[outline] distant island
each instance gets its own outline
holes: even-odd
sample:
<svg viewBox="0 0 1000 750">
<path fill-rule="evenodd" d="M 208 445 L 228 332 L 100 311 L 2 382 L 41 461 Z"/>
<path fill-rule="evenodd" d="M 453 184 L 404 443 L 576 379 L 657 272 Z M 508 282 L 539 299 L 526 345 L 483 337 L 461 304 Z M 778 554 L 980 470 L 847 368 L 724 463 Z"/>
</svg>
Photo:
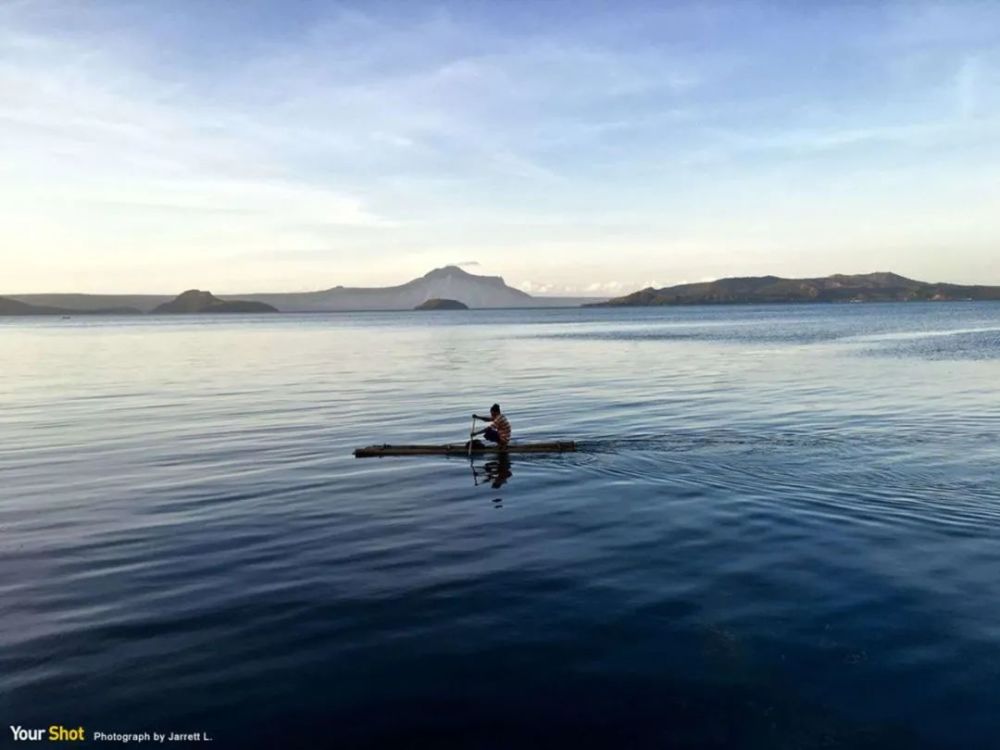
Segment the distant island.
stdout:
<svg viewBox="0 0 1000 750">
<path fill-rule="evenodd" d="M 1000 300 L 1000 286 L 968 286 L 953 284 L 920 282 L 889 272 L 858 275 L 836 275 L 820 278 L 789 279 L 773 276 L 733 278 L 654 289 L 650 287 L 625 296 L 584 306 L 601 307 L 776 303 L 823 303 Z"/>
<path fill-rule="evenodd" d="M 432 298 L 416 306 L 415 310 L 467 310 L 470 308 L 459 300 L 450 299 Z"/>
<path fill-rule="evenodd" d="M 285 312 L 315 312 L 381 310 L 409 310 L 431 298 L 462 300 L 469 307 L 486 308 L 576 307 L 583 303 L 601 301 L 602 297 L 536 297 L 506 284 L 502 277 L 472 274 L 457 266 L 450 265 L 435 269 L 418 278 L 397 286 L 381 287 L 349 287 L 338 285 L 321 291 L 284 293 L 245 293 L 219 296 L 222 301 L 260 302 Z M 27 294 L 7 296 L 25 303 L 83 310 L 126 306 L 144 312 L 151 312 L 159 306 L 172 301 L 174 295 L 154 295 Z"/>
<path fill-rule="evenodd" d="M 152 314 L 192 314 L 215 313 L 275 313 L 279 311 L 274 307 L 260 302 L 237 300 L 226 301 L 216 297 L 207 291 L 195 290 L 188 290 L 169 302 L 161 304 L 152 310 Z"/>
<path fill-rule="evenodd" d="M 773 276 L 733 278 L 656 289 L 651 287 L 609 301 L 604 298 L 537 297 L 510 286 L 501 277 L 472 274 L 457 266 L 444 266 L 398 286 L 369 288 L 337 286 L 314 292 L 240 294 L 217 296 L 193 289 L 176 298 L 170 295 L 136 295 L 44 294 L 10 295 L 0 299 L 0 315 L 72 315 L 76 314 L 203 313 L 313 312 L 432 309 L 462 309 L 447 307 L 422 308 L 424 304 L 458 303 L 473 308 L 607 307 L 681 305 L 779 303 L 1000 300 L 1000 287 L 919 282 L 890 272 L 794 279 Z"/>
<path fill-rule="evenodd" d="M 531 307 L 539 305 L 538 299 L 506 284 L 502 277 L 472 274 L 456 266 L 444 266 L 398 286 L 365 288 L 337 286 L 323 291 L 286 294 L 259 294 L 241 295 L 243 299 L 259 301 L 274 305 L 285 311 L 299 312 L 314 311 L 384 310 L 410 310 L 430 299 L 462 300 L 468 306 L 479 308 Z"/>
<path fill-rule="evenodd" d="M 97 308 L 86 310 L 78 310 L 74 309 L 31 304 L 8 298 L 0 297 L 0 316 L 30 316 L 34 315 L 53 316 L 69 316 L 78 314 L 101 315 L 137 315 L 142 313 L 138 309 L 126 307 Z"/>
</svg>

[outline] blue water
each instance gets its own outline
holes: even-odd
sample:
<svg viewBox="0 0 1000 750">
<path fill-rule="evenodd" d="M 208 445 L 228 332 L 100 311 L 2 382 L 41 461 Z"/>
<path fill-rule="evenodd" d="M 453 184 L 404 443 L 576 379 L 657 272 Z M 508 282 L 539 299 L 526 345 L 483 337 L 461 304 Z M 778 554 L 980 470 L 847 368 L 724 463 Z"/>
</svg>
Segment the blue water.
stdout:
<svg viewBox="0 0 1000 750">
<path fill-rule="evenodd" d="M 995 747 L 1000 737 L 1000 441 L 1000 303 L 958 303 L 224 317 L 0 320 L 0 719 L 5 726 L 83 725 L 88 731 L 208 731 L 220 747 Z M 518 439 L 577 439 L 580 453 L 545 457 L 358 459 L 350 451 L 369 443 L 461 441 L 493 400 L 503 404 Z"/>
</svg>

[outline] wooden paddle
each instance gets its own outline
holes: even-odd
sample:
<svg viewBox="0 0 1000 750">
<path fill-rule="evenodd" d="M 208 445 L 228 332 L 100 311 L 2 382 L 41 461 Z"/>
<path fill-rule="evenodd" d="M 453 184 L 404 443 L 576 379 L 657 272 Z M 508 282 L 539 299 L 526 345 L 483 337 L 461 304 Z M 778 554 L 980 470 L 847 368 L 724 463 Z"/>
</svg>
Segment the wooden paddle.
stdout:
<svg viewBox="0 0 1000 750">
<path fill-rule="evenodd" d="M 472 426 L 470 432 L 468 454 L 471 462 L 472 458 L 473 439 L 475 434 L 476 419 L 476 415 L 472 415 Z"/>
</svg>

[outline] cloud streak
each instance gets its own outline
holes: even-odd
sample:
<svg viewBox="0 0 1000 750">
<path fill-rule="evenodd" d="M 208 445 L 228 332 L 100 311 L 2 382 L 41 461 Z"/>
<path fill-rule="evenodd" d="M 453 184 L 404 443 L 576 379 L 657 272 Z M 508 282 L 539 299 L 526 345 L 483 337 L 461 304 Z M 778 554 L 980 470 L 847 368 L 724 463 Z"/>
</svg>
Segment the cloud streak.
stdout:
<svg viewBox="0 0 1000 750">
<path fill-rule="evenodd" d="M 238 8 L 180 2 L 170 8 L 96 0 L 80 7 L 34 0 L 0 5 L 0 203 L 0 247 L 39 258 L 39 264 L 8 263 L 7 292 L 40 291 L 77 282 L 92 270 L 107 290 L 148 288 L 151 264 L 164 284 L 227 287 L 235 257 L 247 258 L 260 289 L 297 259 L 309 258 L 294 286 L 387 281 L 459 258 L 489 253 L 491 271 L 574 293 L 624 291 L 645 281 L 772 269 L 790 274 L 825 271 L 831 243 L 892 247 L 883 263 L 913 275 L 960 276 L 925 251 L 928 237 L 955 242 L 956 227 L 977 226 L 978 237 L 950 260 L 970 270 L 990 267 L 979 248 L 1000 237 L 1000 222 L 986 202 L 969 201 L 958 186 L 983 184 L 1000 161 L 1000 8 L 928 3 L 904 14 L 896 4 L 827 8 L 815 15 L 777 6 L 676 4 L 667 10 L 635 4 L 612 16 L 598 6 L 505 4 L 503 12 L 465 4 L 289 8 L 263 1 Z M 836 270 L 851 271 L 861 251 L 843 250 Z"/>
</svg>

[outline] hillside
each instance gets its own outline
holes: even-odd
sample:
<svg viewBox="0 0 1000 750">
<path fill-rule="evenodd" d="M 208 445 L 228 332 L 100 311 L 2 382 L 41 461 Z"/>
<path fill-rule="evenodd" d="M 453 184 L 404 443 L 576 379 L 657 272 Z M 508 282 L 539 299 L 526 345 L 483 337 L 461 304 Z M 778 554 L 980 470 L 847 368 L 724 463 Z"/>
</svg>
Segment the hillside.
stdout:
<svg viewBox="0 0 1000 750">
<path fill-rule="evenodd" d="M 151 314 L 192 314 L 215 313 L 275 313 L 279 311 L 272 306 L 259 302 L 240 300 L 234 300 L 228 301 L 217 298 L 208 291 L 190 290 L 183 293 L 173 300 L 162 304 L 153 309 Z"/>
<path fill-rule="evenodd" d="M 1000 287 L 982 286 L 966 286 L 954 284 L 920 282 L 891 273 L 883 272 L 857 275 L 835 275 L 821 278 L 787 279 L 773 276 L 734 278 L 668 287 L 660 289 L 647 288 L 626 296 L 586 306 L 643 306 L 709 304 L 793 303 L 816 302 L 888 302 L 913 301 L 1000 300 Z"/>
</svg>

